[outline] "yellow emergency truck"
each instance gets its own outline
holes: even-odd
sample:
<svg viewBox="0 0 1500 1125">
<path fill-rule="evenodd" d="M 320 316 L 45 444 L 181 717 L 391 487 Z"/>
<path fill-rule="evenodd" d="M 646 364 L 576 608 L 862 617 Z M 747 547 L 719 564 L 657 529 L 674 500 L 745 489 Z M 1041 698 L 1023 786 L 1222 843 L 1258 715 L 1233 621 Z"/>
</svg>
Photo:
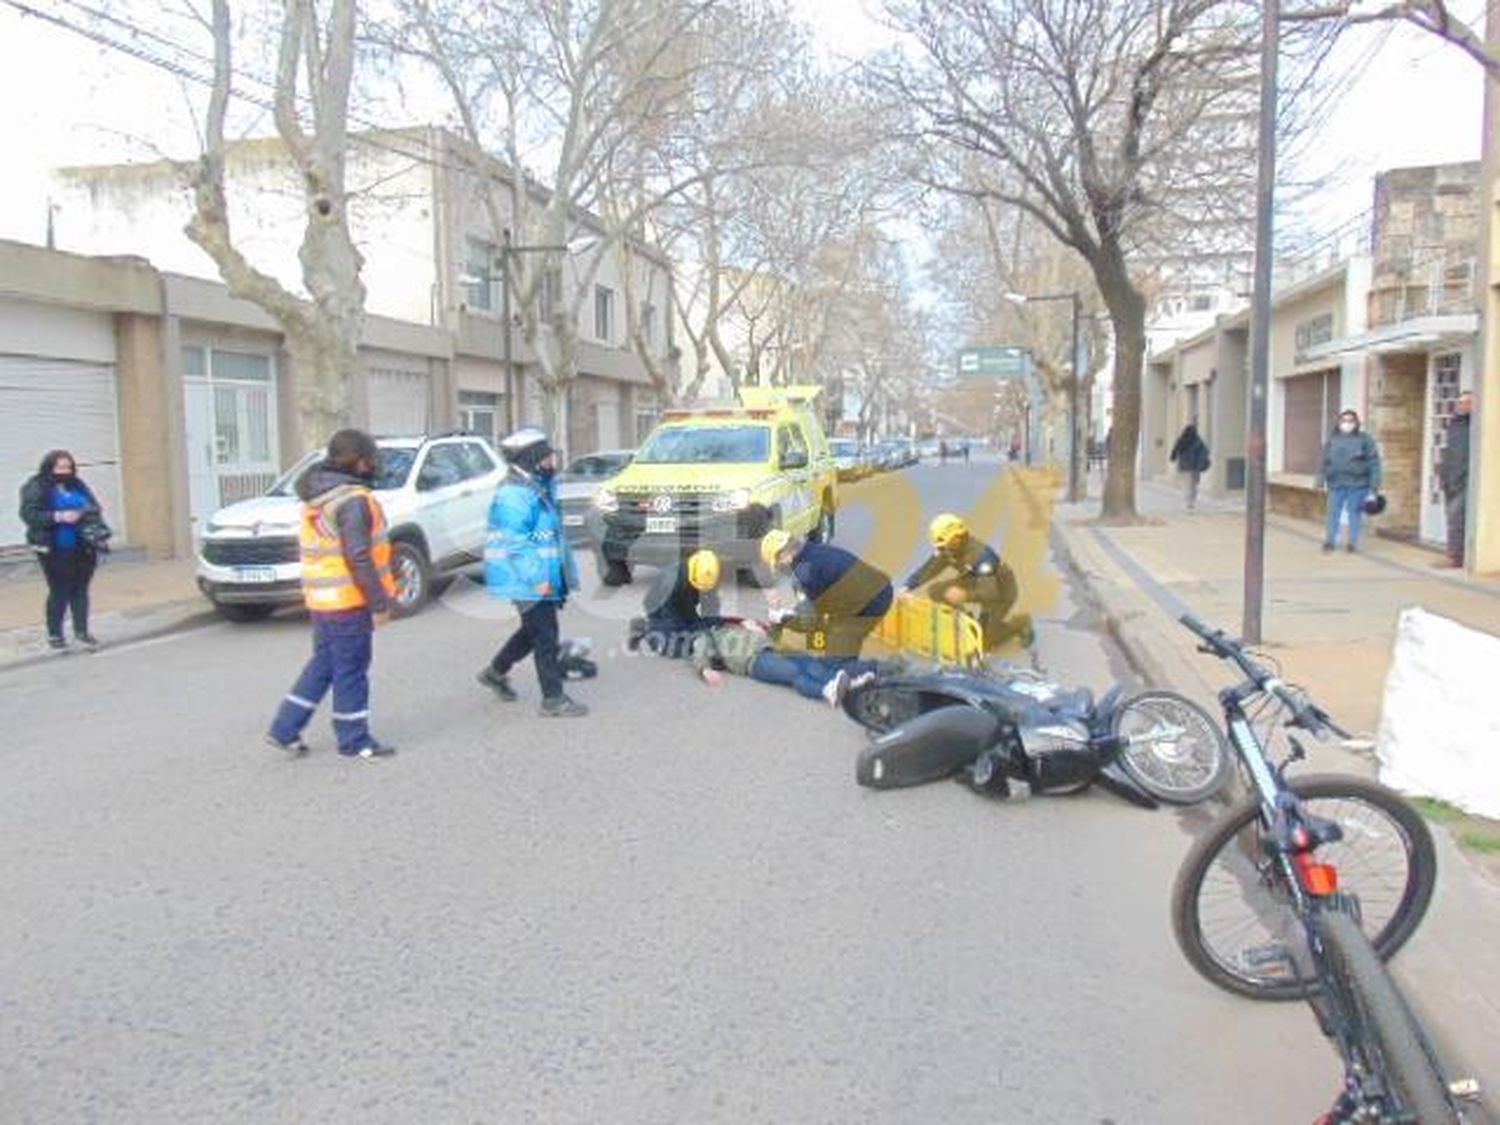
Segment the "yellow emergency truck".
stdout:
<svg viewBox="0 0 1500 1125">
<path fill-rule="evenodd" d="M 814 405 L 821 386 L 742 388 L 739 406 L 670 410 L 641 445 L 629 466 L 597 491 L 590 529 L 600 555 L 601 575 L 606 586 L 629 583 L 634 565 L 669 563 L 700 547 L 712 547 L 728 565 L 751 570 L 758 564 L 758 538 L 773 526 L 826 542 L 834 536 L 838 472 Z"/>
</svg>

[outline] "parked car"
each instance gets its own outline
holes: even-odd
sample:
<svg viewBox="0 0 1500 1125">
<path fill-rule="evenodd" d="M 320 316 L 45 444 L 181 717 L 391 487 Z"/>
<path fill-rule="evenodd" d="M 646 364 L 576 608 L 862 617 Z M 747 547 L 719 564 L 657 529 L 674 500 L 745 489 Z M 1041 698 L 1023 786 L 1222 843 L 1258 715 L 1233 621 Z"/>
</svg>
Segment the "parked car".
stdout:
<svg viewBox="0 0 1500 1125">
<path fill-rule="evenodd" d="M 852 481 L 860 479 L 872 472 L 872 467 L 861 444 L 855 439 L 841 438 L 831 440 L 829 444 L 840 481 Z"/>
<path fill-rule="evenodd" d="M 563 513 L 563 522 L 569 542 L 575 545 L 586 545 L 589 538 L 587 522 L 598 488 L 606 481 L 611 480 L 629 465 L 634 455 L 634 450 L 611 450 L 598 452 L 574 458 L 558 476 L 558 494 Z"/>
<path fill-rule="evenodd" d="M 936 460 L 940 457 L 941 449 L 941 442 L 937 439 L 933 439 L 920 443 L 917 451 L 920 459 Z"/>
<path fill-rule="evenodd" d="M 380 438 L 377 474 L 373 489 L 385 512 L 392 544 L 392 568 L 398 589 L 396 611 L 403 615 L 418 611 L 445 578 L 483 560 L 489 505 L 505 470 L 499 456 L 484 438 L 458 434 L 428 437 Z M 295 488 L 304 473 L 322 458 L 322 450 L 306 454 L 262 496 L 233 504 L 213 513 L 198 543 L 197 583 L 224 618 L 241 622 L 263 618 L 279 606 L 302 602 L 299 537 L 302 505 Z"/>
<path fill-rule="evenodd" d="M 904 467 L 908 464 L 906 444 L 898 439 L 886 439 L 877 444 L 878 465 L 881 471 L 893 471 Z"/>
<path fill-rule="evenodd" d="M 813 403 L 821 387 L 742 388 L 740 407 L 670 410 L 638 449 L 629 467 L 597 490 L 589 535 L 598 546 L 602 581 L 608 586 L 628 583 L 636 563 L 663 564 L 698 546 L 711 547 L 730 565 L 753 571 L 759 564 L 758 541 L 768 525 L 826 541 L 834 535 L 837 470 Z"/>
</svg>

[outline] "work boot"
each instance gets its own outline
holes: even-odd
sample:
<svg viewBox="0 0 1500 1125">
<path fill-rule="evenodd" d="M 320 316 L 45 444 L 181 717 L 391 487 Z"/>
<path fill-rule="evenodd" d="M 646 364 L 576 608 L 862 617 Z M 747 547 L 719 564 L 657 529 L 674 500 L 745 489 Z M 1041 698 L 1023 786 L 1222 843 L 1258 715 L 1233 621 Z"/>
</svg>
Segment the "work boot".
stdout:
<svg viewBox="0 0 1500 1125">
<path fill-rule="evenodd" d="M 369 760 L 392 755 L 396 753 L 396 747 L 373 740 L 369 744 L 356 750 L 348 751 L 340 751 L 341 756 Z"/>
<path fill-rule="evenodd" d="M 539 714 L 544 717 L 561 718 L 572 718 L 583 717 L 588 714 L 588 708 L 584 705 L 573 700 L 565 694 L 544 699 L 539 708 Z"/>
<path fill-rule="evenodd" d="M 286 740 L 282 740 L 273 734 L 269 733 L 265 737 L 265 743 L 269 746 L 281 750 L 290 756 L 299 757 L 306 755 L 309 751 L 309 747 L 298 735 Z"/>
<path fill-rule="evenodd" d="M 496 672 L 492 665 L 487 665 L 476 677 L 477 681 L 490 688 L 505 702 L 514 702 L 518 700 L 518 694 L 510 684 L 506 675 Z"/>
</svg>

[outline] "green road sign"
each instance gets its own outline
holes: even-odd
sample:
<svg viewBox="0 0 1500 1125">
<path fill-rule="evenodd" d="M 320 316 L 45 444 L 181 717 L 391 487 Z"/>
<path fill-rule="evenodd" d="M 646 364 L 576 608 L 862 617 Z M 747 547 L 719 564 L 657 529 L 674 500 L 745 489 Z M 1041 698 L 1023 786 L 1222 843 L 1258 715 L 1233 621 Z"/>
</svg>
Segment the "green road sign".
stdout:
<svg viewBox="0 0 1500 1125">
<path fill-rule="evenodd" d="M 983 346 L 963 349 L 958 354 L 958 376 L 966 378 L 987 378 L 998 379 L 1025 378 L 1031 371 L 1031 357 L 1026 349 L 1013 346 Z"/>
</svg>

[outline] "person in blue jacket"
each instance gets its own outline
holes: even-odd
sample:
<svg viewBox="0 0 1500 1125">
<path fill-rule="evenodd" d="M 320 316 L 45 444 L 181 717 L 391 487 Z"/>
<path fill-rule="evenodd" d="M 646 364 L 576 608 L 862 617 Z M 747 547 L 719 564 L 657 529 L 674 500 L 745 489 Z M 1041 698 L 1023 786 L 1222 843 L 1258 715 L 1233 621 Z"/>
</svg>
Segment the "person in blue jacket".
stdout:
<svg viewBox="0 0 1500 1125">
<path fill-rule="evenodd" d="M 76 461 L 69 451 L 57 449 L 45 454 L 38 471 L 21 489 L 20 515 L 26 528 L 27 542 L 37 554 L 48 585 L 45 616 L 49 647 L 60 652 L 69 647 L 64 632 L 65 617 L 70 613 L 76 639 L 86 649 L 92 651 L 100 646 L 89 630 L 89 588 L 100 552 L 107 549 L 108 530 L 102 519 L 100 501 L 78 475 Z"/>
<path fill-rule="evenodd" d="M 519 697 L 507 678 L 513 666 L 530 654 L 534 661 L 543 697 L 539 712 L 544 716 L 568 718 L 586 716 L 588 708 L 570 698 L 563 690 L 564 673 L 560 664 L 558 611 L 578 585 L 577 571 L 563 530 L 561 512 L 555 489 L 556 456 L 543 431 L 526 427 L 505 439 L 500 448 L 508 463 L 508 474 L 498 488 L 490 509 L 485 557 L 486 584 L 492 596 L 512 600 L 521 616 L 520 626 L 477 677 L 508 703 Z"/>
</svg>

